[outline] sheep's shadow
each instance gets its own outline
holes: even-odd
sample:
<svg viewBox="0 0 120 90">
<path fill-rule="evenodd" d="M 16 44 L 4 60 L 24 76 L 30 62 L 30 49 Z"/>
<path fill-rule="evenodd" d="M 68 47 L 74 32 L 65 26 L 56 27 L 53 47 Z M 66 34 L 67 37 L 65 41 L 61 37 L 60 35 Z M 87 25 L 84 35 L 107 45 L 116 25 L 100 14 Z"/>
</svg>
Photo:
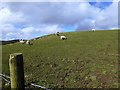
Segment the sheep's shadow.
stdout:
<svg viewBox="0 0 120 90">
<path fill-rule="evenodd" d="M 33 43 L 29 43 L 31 44 L 26 44 L 29 45 L 33 45 Z"/>
<path fill-rule="evenodd" d="M 33 45 L 33 43 L 28 44 L 31 45 Z"/>
</svg>

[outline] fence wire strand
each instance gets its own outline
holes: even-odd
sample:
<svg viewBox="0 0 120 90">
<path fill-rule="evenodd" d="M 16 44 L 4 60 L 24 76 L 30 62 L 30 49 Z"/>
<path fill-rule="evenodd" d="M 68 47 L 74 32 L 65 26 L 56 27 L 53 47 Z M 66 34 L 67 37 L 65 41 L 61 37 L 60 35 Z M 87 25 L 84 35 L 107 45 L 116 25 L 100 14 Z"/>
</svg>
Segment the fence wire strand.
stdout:
<svg viewBox="0 0 120 90">
<path fill-rule="evenodd" d="M 0 73 L 0 78 L 4 80 L 8 83 L 10 84 L 11 83 L 10 80 L 6 80 L 9 79 L 10 79 L 10 77 L 6 75 Z M 40 88 L 47 90 L 51 90 L 52 89 L 47 89 L 46 87 L 38 85 L 31 83 L 31 87 L 32 86 Z M 6 78 L 7 78 L 8 79 L 6 79 Z"/>
<path fill-rule="evenodd" d="M 0 76 L 3 76 L 10 79 L 10 77 L 6 75 L 0 73 Z"/>
<path fill-rule="evenodd" d="M 42 88 L 46 90 L 51 90 L 49 89 L 48 89 L 45 87 L 38 85 L 31 83 L 31 85 L 37 87 Z"/>
<path fill-rule="evenodd" d="M 10 84 L 10 81 L 5 78 L 1 76 L 0 77 L 1 78 L 6 81 L 6 82 Z"/>
</svg>

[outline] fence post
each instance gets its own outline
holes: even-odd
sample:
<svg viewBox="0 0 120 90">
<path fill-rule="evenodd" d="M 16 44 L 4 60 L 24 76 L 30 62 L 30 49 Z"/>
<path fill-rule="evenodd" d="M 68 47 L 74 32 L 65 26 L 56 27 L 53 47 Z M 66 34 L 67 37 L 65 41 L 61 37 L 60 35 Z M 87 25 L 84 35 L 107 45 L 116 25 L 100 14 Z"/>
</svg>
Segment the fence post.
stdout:
<svg viewBox="0 0 120 90">
<path fill-rule="evenodd" d="M 22 53 L 13 53 L 15 54 L 10 54 L 9 64 L 10 70 L 10 76 L 11 84 L 11 88 L 17 90 L 25 90 L 24 79 L 24 68 L 23 61 L 23 57 Z"/>
</svg>

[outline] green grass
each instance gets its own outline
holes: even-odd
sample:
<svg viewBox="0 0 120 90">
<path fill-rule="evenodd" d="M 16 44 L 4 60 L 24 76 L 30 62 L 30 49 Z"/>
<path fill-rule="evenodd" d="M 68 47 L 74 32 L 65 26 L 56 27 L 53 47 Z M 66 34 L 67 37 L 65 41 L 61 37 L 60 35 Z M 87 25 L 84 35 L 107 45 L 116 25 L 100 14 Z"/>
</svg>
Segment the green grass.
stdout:
<svg viewBox="0 0 120 90">
<path fill-rule="evenodd" d="M 68 39 L 66 40 L 60 40 L 59 36 L 54 35 L 50 35 L 43 38 L 32 41 L 33 45 L 28 45 L 24 44 L 16 43 L 12 45 L 11 44 L 5 45 L 2 46 L 2 61 L 3 73 L 9 75 L 9 65 L 8 67 L 9 54 L 14 53 L 23 53 L 24 59 L 25 80 L 28 82 L 33 82 L 40 85 L 51 88 L 58 88 L 56 87 L 63 88 L 61 87 L 70 88 L 102 88 L 100 87 L 109 88 L 117 88 L 118 86 L 118 30 L 107 30 L 105 31 L 99 31 L 91 32 L 93 31 L 74 32 L 62 33 L 62 35 L 66 35 Z"/>
</svg>

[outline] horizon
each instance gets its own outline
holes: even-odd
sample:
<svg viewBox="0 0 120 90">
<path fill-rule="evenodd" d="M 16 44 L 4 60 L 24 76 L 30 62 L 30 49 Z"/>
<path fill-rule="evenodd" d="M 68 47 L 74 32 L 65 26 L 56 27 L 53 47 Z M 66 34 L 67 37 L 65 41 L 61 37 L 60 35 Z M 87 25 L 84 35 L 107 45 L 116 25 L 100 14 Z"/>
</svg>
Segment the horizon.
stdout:
<svg viewBox="0 0 120 90">
<path fill-rule="evenodd" d="M 42 37 L 54 34 L 56 33 L 52 33 L 50 34 L 49 34 L 38 36 L 35 37 L 30 39 L 18 38 L 6 40 L 0 40 L 1 41 L 6 41 L 19 40 L 31 40 Z M 92 30 L 82 30 L 78 31 L 73 31 L 65 32 L 61 32 L 59 33 L 63 33 L 76 32 L 81 32 L 85 31 L 83 32 L 87 31 L 91 31 L 92 33 Z M 115 30 L 119 30 L 119 27 L 118 29 L 114 29 L 106 30 L 95 30 L 98 31 L 108 31 Z"/>
</svg>

